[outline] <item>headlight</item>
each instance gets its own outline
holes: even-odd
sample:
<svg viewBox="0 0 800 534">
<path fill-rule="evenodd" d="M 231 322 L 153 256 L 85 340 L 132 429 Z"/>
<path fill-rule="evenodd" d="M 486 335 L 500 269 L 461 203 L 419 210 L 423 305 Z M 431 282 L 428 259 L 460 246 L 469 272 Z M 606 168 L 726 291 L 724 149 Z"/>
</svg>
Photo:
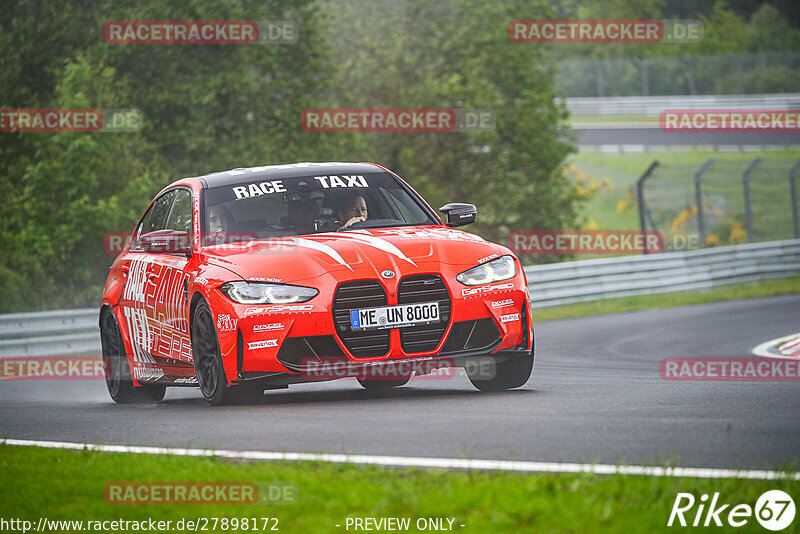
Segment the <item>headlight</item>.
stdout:
<svg viewBox="0 0 800 534">
<path fill-rule="evenodd" d="M 472 268 L 457 275 L 456 279 L 463 284 L 471 286 L 491 283 L 515 277 L 516 271 L 515 263 L 512 256 L 506 255 L 479 266 Z"/>
<path fill-rule="evenodd" d="M 241 304 L 288 304 L 306 302 L 318 294 L 318 290 L 313 288 L 280 284 L 261 283 L 257 282 L 236 281 L 223 284 L 219 289 L 230 299 Z"/>
</svg>

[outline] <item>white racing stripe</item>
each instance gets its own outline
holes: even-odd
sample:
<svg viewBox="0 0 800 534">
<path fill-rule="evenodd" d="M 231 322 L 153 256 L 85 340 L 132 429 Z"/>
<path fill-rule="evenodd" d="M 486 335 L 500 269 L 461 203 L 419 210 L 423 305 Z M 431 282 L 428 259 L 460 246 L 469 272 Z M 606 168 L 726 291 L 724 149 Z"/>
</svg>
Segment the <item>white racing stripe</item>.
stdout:
<svg viewBox="0 0 800 534">
<path fill-rule="evenodd" d="M 352 267 L 347 264 L 337 251 L 327 245 L 312 240 L 300 238 L 293 238 L 292 241 L 295 245 L 316 250 L 327 255 L 342 265 L 353 271 Z"/>
<path fill-rule="evenodd" d="M 603 475 L 613 474 L 687 478 L 726 478 L 764 480 L 786 479 L 791 480 L 800 480 L 800 473 L 760 470 L 743 470 L 708 468 L 668 467 L 625 465 L 539 462 L 525 461 L 468 459 L 339 454 L 217 450 L 93 444 L 65 442 L 7 439 L 0 439 L 0 444 L 74 450 L 87 450 L 103 452 L 226 458 L 230 459 L 264 461 L 306 461 L 399 467 L 509 471 L 513 472 L 588 473 Z"/>
<path fill-rule="evenodd" d="M 283 239 L 265 239 L 253 241 L 243 242 L 244 247 L 255 245 L 264 245 L 268 247 L 274 246 L 287 247 L 298 247 L 311 249 L 323 253 L 338 263 L 353 271 L 352 267 L 348 264 L 336 250 L 326 244 L 304 238 L 287 238 Z"/>
<path fill-rule="evenodd" d="M 369 234 L 365 232 L 361 233 L 357 231 L 352 231 L 348 232 L 338 232 L 335 237 L 340 238 L 348 238 L 356 241 L 379 249 L 408 262 L 417 267 L 416 263 L 405 255 L 401 250 L 391 243 L 387 241 Z"/>
<path fill-rule="evenodd" d="M 354 232 L 342 232 L 323 236 L 328 239 L 333 238 L 352 241 L 373 247 L 395 256 L 417 267 L 415 262 L 409 258 L 399 249 L 394 245 L 385 240 L 366 234 Z M 352 271 L 352 267 L 346 263 L 339 253 L 333 248 L 326 244 L 316 240 L 312 236 L 305 238 L 292 238 L 291 241 L 296 246 L 314 249 L 327 255 L 339 263 Z"/>
<path fill-rule="evenodd" d="M 779 346 L 779 351 L 783 351 L 791 348 L 800 347 L 800 334 L 796 334 L 794 339 L 788 341 L 784 343 Z"/>
<path fill-rule="evenodd" d="M 768 349 L 775 347 L 779 344 L 799 337 L 800 333 L 790 335 L 778 338 L 765 342 L 759 345 L 752 350 L 752 354 L 763 357 L 775 359 L 790 360 L 798 361 L 798 357 L 780 354 L 779 352 L 773 352 Z"/>
</svg>

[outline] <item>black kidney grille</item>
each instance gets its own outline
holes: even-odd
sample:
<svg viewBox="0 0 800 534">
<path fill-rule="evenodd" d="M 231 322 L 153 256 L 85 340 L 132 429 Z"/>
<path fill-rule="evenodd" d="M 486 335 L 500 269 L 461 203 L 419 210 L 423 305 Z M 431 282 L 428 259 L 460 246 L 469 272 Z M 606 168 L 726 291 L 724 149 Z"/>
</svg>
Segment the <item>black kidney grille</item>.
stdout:
<svg viewBox="0 0 800 534">
<path fill-rule="evenodd" d="M 441 323 L 400 328 L 401 345 L 405 353 L 418 353 L 434 350 L 440 342 L 446 330 L 450 318 L 451 306 L 450 294 L 440 276 L 433 274 L 407 276 L 401 280 L 398 290 L 398 304 L 408 304 L 438 301 L 440 313 Z"/>
<path fill-rule="evenodd" d="M 357 357 L 373 357 L 382 356 L 388 353 L 390 341 L 390 330 L 376 330 L 355 332 L 350 329 L 350 310 L 383 306 L 387 305 L 387 297 L 383 286 L 376 280 L 360 280 L 342 283 L 338 286 L 334 296 L 333 305 L 333 314 L 338 336 L 350 352 Z"/>
</svg>

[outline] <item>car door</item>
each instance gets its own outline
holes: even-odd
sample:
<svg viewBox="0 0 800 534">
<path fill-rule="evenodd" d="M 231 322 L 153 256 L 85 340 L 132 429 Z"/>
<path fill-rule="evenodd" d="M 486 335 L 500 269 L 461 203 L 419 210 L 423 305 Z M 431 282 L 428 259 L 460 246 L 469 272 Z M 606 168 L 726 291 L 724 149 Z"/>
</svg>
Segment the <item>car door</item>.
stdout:
<svg viewBox="0 0 800 534">
<path fill-rule="evenodd" d="M 156 364 L 155 355 L 155 341 L 153 335 L 157 325 L 151 325 L 151 321 L 155 314 L 154 306 L 157 284 L 152 280 L 156 276 L 150 268 L 155 255 L 144 250 L 141 245 L 141 236 L 151 232 L 164 229 L 177 191 L 173 189 L 161 194 L 151 205 L 134 232 L 128 256 L 131 262 L 127 265 L 125 286 L 120 304 L 125 318 L 125 326 L 128 332 L 133 353 L 132 372 L 136 379 L 155 379 L 164 375 L 161 366 Z"/>
<path fill-rule="evenodd" d="M 146 308 L 152 341 L 152 354 L 158 358 L 166 358 L 188 362 L 192 361 L 189 331 L 188 308 L 186 285 L 188 278 L 186 271 L 189 259 L 185 253 L 165 253 L 151 254 L 147 267 L 148 282 L 152 289 L 151 301 Z M 175 192 L 170 210 L 163 229 L 168 230 L 185 231 L 189 236 L 189 243 L 193 243 L 193 204 L 192 191 L 186 187 L 177 187 Z"/>
</svg>

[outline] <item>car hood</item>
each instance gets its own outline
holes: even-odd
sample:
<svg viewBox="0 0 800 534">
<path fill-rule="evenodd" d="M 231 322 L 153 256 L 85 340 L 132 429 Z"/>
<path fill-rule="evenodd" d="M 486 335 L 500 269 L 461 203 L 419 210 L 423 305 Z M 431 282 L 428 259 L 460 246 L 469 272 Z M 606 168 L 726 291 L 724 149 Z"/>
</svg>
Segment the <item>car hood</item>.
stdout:
<svg viewBox="0 0 800 534">
<path fill-rule="evenodd" d="M 330 273 L 340 273 L 350 278 L 369 277 L 388 269 L 400 274 L 421 271 L 439 271 L 438 265 L 443 263 L 468 268 L 489 257 L 510 253 L 505 247 L 486 241 L 474 234 L 441 226 L 412 227 L 345 231 L 239 243 L 205 248 L 202 253 L 208 263 L 218 265 L 234 272 L 246 280 L 260 280 L 286 283 L 297 282 Z"/>
</svg>

